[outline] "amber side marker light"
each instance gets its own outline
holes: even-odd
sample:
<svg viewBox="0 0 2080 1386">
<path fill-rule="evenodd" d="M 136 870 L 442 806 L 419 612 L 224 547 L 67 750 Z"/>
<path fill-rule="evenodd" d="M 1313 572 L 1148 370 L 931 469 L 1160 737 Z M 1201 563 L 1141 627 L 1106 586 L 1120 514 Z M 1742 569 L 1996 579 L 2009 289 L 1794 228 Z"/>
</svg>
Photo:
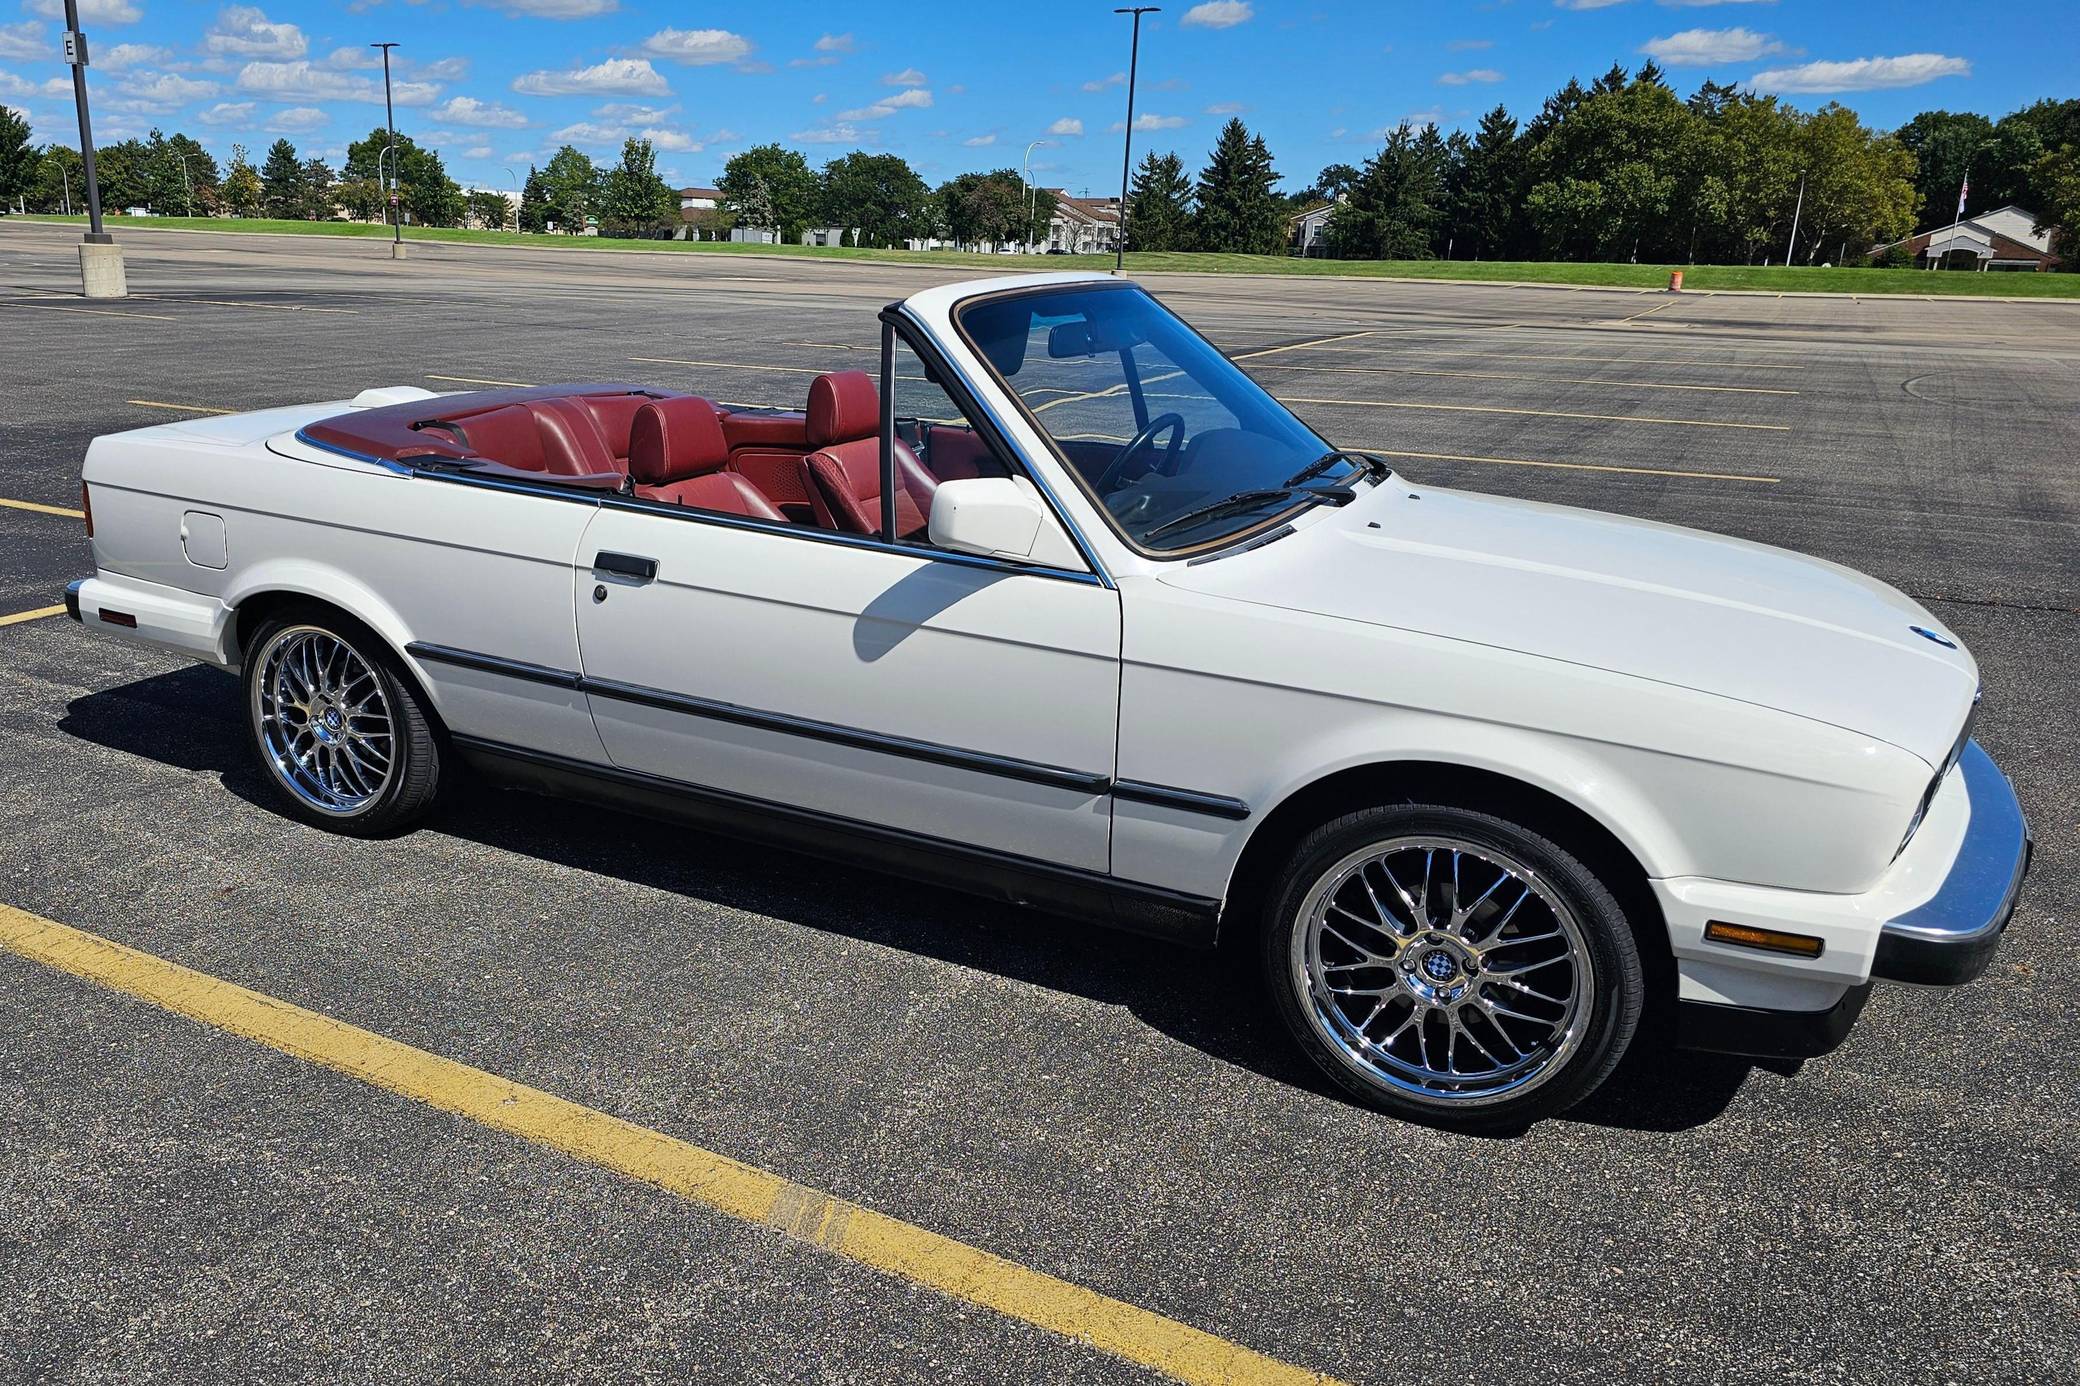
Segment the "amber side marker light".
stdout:
<svg viewBox="0 0 2080 1386">
<path fill-rule="evenodd" d="M 1817 937 L 1719 921 L 1709 921 L 1704 930 L 1705 941 L 1812 958 L 1822 956 L 1825 941 Z"/>
<path fill-rule="evenodd" d="M 137 619 L 134 614 L 124 613 L 103 608 L 99 613 L 99 619 L 105 623 L 127 628 L 137 628 Z"/>
</svg>

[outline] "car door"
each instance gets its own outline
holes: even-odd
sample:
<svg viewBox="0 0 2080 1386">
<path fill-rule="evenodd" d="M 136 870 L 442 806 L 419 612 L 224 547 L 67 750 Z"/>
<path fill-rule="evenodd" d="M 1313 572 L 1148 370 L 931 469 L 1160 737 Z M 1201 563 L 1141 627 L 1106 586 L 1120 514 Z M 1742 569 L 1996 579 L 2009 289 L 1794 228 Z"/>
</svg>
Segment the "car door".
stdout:
<svg viewBox="0 0 2080 1386">
<path fill-rule="evenodd" d="M 1025 573 L 877 543 L 841 541 L 686 513 L 618 506 L 600 511 L 581 544 L 578 634 L 591 713 L 611 762 L 623 768 L 914 835 L 1101 872 L 1109 865 L 1109 798 L 1118 711 L 1120 619 L 1117 591 L 1088 575 Z"/>
</svg>

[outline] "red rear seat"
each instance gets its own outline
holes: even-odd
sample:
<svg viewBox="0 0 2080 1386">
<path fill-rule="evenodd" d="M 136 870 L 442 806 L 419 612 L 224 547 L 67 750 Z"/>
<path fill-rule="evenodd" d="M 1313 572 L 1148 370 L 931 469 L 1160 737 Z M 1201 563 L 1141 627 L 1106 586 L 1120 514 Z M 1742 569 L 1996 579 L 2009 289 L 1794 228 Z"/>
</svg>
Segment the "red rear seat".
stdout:
<svg viewBox="0 0 2080 1386">
<path fill-rule="evenodd" d="M 461 417 L 447 426 L 477 455 L 514 468 L 568 476 L 627 472 L 631 432 L 637 412 L 652 400 L 636 393 L 532 399 Z"/>
<path fill-rule="evenodd" d="M 744 476 L 725 470 L 730 461 L 730 451 L 715 409 L 708 400 L 690 396 L 647 402 L 634 413 L 628 463 L 638 497 L 702 509 L 777 521 L 786 518 Z"/>
</svg>

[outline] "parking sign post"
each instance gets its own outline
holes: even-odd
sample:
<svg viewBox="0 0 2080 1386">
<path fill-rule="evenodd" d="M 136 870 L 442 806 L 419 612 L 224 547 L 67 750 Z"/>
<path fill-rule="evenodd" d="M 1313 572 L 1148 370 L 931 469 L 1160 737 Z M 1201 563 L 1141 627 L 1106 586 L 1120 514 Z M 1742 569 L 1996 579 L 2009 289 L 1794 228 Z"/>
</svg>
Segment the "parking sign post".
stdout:
<svg viewBox="0 0 2080 1386">
<path fill-rule="evenodd" d="M 64 60 L 72 70 L 89 214 L 89 228 L 80 247 L 83 293 L 91 298 L 127 296 L 127 282 L 121 250 L 103 227 L 94 143 L 92 136 L 86 78 L 89 55 L 85 34 L 80 30 L 77 0 L 65 0 Z"/>
</svg>

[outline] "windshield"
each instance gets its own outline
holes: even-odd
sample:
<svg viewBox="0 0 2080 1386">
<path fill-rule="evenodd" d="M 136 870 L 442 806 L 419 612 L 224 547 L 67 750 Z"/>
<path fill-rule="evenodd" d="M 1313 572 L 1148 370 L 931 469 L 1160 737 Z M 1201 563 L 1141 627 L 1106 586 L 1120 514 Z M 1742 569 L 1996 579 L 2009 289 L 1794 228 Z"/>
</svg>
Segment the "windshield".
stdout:
<svg viewBox="0 0 2080 1386">
<path fill-rule="evenodd" d="M 958 327 L 1025 407 L 1124 537 L 1146 552 L 1173 553 L 1220 544 L 1305 505 L 1349 500 L 1352 477 L 1369 469 L 1361 459 L 1346 459 L 1211 345 L 1148 294 L 1132 285 L 1079 284 L 979 300 L 958 311 Z"/>
</svg>

